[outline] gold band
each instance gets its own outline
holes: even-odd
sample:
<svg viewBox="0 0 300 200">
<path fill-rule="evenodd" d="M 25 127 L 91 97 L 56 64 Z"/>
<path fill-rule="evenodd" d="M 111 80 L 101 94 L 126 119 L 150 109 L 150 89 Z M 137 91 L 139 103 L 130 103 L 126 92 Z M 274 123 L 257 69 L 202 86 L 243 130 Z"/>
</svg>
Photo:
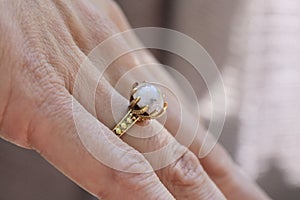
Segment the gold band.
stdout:
<svg viewBox="0 0 300 200">
<path fill-rule="evenodd" d="M 120 137 L 131 127 L 138 121 L 139 121 L 140 117 L 132 113 L 132 109 L 130 109 L 123 119 L 115 126 L 113 130 L 115 134 L 119 136 Z"/>
</svg>

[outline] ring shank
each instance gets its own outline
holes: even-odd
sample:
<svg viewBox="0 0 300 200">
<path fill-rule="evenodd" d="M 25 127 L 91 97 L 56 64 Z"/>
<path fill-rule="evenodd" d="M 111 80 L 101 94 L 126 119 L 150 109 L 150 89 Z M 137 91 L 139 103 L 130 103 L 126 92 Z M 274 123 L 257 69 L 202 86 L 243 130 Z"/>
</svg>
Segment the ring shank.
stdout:
<svg viewBox="0 0 300 200">
<path fill-rule="evenodd" d="M 118 124 L 113 128 L 113 132 L 118 136 L 120 137 L 130 128 L 140 119 L 140 116 L 138 116 L 132 112 L 134 110 L 130 109 L 128 112 Z"/>
</svg>

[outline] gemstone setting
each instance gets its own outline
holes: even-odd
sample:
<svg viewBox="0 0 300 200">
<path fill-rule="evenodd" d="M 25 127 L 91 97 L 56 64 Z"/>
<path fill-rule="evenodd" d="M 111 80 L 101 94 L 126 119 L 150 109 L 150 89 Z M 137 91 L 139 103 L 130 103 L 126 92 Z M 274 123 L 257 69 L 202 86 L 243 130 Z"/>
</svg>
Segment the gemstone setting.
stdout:
<svg viewBox="0 0 300 200">
<path fill-rule="evenodd" d="M 140 83 L 136 88 L 136 90 L 134 94 L 133 93 L 133 98 L 135 99 L 139 97 L 141 98 L 137 104 L 140 108 L 144 108 L 142 107 L 148 106 L 148 110 L 145 112 L 149 115 L 152 113 L 156 112 L 159 113 L 164 109 L 164 101 L 163 96 L 161 92 L 157 87 L 152 84 L 148 83 Z"/>
</svg>

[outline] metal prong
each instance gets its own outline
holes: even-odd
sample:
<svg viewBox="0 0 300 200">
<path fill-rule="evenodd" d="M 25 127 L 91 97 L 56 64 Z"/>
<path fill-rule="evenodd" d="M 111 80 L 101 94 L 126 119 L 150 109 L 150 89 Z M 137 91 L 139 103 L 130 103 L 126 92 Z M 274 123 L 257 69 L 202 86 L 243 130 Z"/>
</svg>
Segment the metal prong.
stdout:
<svg viewBox="0 0 300 200">
<path fill-rule="evenodd" d="M 155 118 L 158 118 L 162 116 L 166 111 L 168 106 L 167 102 L 164 102 L 164 106 L 161 112 L 156 115 Z"/>
<path fill-rule="evenodd" d="M 130 103 L 129 108 L 132 108 L 137 105 L 137 104 L 141 99 L 141 97 L 137 97 L 137 98 L 132 100 Z"/>
<path fill-rule="evenodd" d="M 132 96 L 136 93 L 137 89 L 138 88 L 133 88 L 131 91 L 130 96 Z"/>
<path fill-rule="evenodd" d="M 139 85 L 138 82 L 134 82 L 136 83 L 133 83 L 132 88 L 133 89 L 137 87 Z"/>
<path fill-rule="evenodd" d="M 168 103 L 166 102 L 164 102 L 164 108 L 163 108 L 165 112 L 168 107 Z"/>
<path fill-rule="evenodd" d="M 137 90 L 137 86 L 139 85 L 138 82 L 135 82 L 132 86 L 132 91 L 131 89 L 130 96 L 132 97 L 135 93 Z"/>
<path fill-rule="evenodd" d="M 138 110 L 132 110 L 132 113 L 137 115 L 141 115 L 148 111 L 149 107 L 147 104 L 146 106 L 145 106 Z"/>
</svg>

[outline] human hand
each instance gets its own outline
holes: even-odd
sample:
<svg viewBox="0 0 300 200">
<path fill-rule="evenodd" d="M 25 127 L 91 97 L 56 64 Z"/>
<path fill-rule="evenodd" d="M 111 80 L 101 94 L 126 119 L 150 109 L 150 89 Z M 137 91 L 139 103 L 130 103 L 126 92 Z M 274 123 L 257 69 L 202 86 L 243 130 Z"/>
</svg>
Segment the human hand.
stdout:
<svg viewBox="0 0 300 200">
<path fill-rule="evenodd" d="M 66 175 L 86 190 L 98 197 L 110 199 L 174 199 L 225 199 L 224 195 L 231 199 L 243 199 L 266 198 L 250 181 L 244 181 L 243 177 L 222 148 L 218 146 L 205 158 L 201 160 L 202 166 L 196 156 L 201 145 L 201 138 L 197 138 L 189 151 L 178 143 L 174 143 L 174 157 L 180 156 L 176 162 L 164 168 L 154 172 L 146 159 L 130 146 L 134 146 L 139 151 L 152 151 L 174 140 L 170 134 L 174 134 L 169 124 L 156 135 L 147 139 L 137 139 L 127 135 L 123 137 L 125 143 L 113 134 L 110 129 L 114 124 L 110 103 L 112 94 L 116 94 L 120 113 L 125 112 L 128 102 L 121 94 L 127 91 L 117 91 L 113 86 L 115 82 L 124 72 L 142 63 L 156 62 L 146 51 L 128 54 L 119 59 L 112 65 L 105 78 L 97 82 L 97 78 L 90 73 L 82 85 L 98 84 L 96 95 L 96 115 L 90 115 L 89 106 L 85 98 L 86 91 L 84 87 L 77 95 L 73 95 L 73 87 L 75 78 L 80 66 L 87 57 L 88 53 L 99 43 L 118 32 L 128 28 L 122 14 L 114 3 L 102 1 L 103 11 L 98 11 L 90 2 L 81 0 L 71 1 L 52 1 L 48 0 L 42 1 L 2 1 L 0 8 L 0 78 L 2 82 L 0 86 L 0 120 L 1 136 L 11 142 L 20 146 L 33 149 L 37 151 Z M 78 127 L 86 131 L 87 139 L 96 139 L 102 151 L 95 151 L 100 155 L 109 153 L 111 158 L 117 161 L 118 167 L 124 170 L 118 171 L 107 166 L 97 160 L 86 148 L 82 143 L 77 133 Z M 146 129 L 146 135 L 161 127 L 158 122 L 154 122 Z M 126 43 L 125 39 L 114 43 L 111 49 L 120 48 Z M 169 108 L 170 112 L 169 116 L 175 120 L 179 120 L 175 111 Z M 144 171 L 146 173 L 126 173 L 133 170 Z M 144 78 L 150 80 L 149 73 L 145 71 Z M 74 123 L 74 116 L 80 120 L 79 124 Z M 107 140 L 115 146 L 107 145 Z M 108 140 L 98 139 L 105 136 Z M 129 84 L 135 80 L 128 80 Z"/>
</svg>

